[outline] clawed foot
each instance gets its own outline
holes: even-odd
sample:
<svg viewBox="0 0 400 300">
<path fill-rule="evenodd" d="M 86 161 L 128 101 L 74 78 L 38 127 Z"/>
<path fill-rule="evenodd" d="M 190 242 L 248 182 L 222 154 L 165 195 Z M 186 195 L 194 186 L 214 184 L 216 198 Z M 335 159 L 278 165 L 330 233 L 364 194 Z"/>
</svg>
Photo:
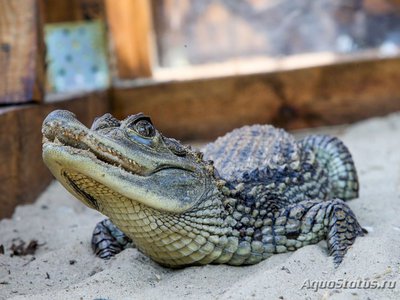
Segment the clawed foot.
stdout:
<svg viewBox="0 0 400 300">
<path fill-rule="evenodd" d="M 326 238 L 328 247 L 329 255 L 332 256 L 335 267 L 338 267 L 342 261 L 347 251 L 353 244 L 358 236 L 363 236 L 366 232 L 359 224 L 354 214 L 348 205 L 344 201 L 337 199 L 317 202 L 315 201 L 304 201 L 291 206 L 282 212 L 282 217 L 287 220 L 285 225 L 286 233 L 286 237 L 292 244 L 296 244 L 295 240 L 301 243 L 296 248 L 315 243 Z"/>
<path fill-rule="evenodd" d="M 92 248 L 96 255 L 97 256 L 103 259 L 109 259 L 128 247 L 132 247 L 133 245 L 131 240 L 108 219 L 105 219 L 97 224 L 93 232 L 92 239 Z"/>
</svg>

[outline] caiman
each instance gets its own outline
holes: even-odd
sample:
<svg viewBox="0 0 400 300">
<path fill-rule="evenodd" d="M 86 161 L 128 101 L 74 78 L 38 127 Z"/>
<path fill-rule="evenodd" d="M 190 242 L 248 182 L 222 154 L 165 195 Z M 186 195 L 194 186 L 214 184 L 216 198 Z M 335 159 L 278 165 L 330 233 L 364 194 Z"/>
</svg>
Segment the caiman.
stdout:
<svg viewBox="0 0 400 300">
<path fill-rule="evenodd" d="M 200 153 L 174 139 L 166 137 L 156 129 L 149 117 L 142 114 L 132 115 L 121 121 L 108 114 L 96 119 L 90 129 L 78 121 L 72 112 L 57 110 L 47 116 L 43 124 L 43 159 L 55 177 L 72 194 L 89 207 L 97 210 L 109 218 L 99 223 L 93 232 L 92 245 L 98 257 L 109 258 L 132 244 L 161 265 L 172 267 L 209 264 L 249 265 L 257 263 L 275 254 L 294 250 L 327 239 L 327 247 L 336 267 L 340 264 L 356 237 L 365 234 L 354 214 L 345 201 L 357 197 L 359 188 L 356 170 L 350 152 L 338 138 L 324 135 L 312 135 L 299 140 L 283 130 L 267 125 L 246 126 L 231 132 L 204 147 Z"/>
</svg>

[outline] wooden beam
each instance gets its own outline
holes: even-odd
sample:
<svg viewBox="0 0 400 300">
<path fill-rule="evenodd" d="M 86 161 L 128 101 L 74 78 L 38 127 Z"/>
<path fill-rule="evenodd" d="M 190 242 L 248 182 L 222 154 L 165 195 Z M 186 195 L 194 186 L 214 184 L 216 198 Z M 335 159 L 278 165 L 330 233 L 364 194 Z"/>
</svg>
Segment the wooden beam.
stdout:
<svg viewBox="0 0 400 300">
<path fill-rule="evenodd" d="M 400 109 L 400 58 L 390 58 L 336 63 L 305 68 L 249 75 L 232 76 L 159 83 L 149 85 L 114 88 L 112 109 L 117 118 L 123 118 L 130 114 L 143 112 L 151 116 L 154 122 L 162 132 L 170 136 L 187 140 L 199 139 L 203 140 L 212 139 L 240 126 L 257 123 L 263 124 L 270 123 L 289 129 L 323 126 L 347 123 L 370 117 L 383 115 Z"/>
<path fill-rule="evenodd" d="M 47 186 L 53 178 L 42 160 L 41 142 L 42 142 L 41 128 L 43 120 L 48 113 L 56 109 L 66 109 L 74 112 L 77 116 L 84 124 L 89 125 L 92 123 L 94 117 L 101 115 L 109 111 L 109 102 L 108 91 L 77 95 L 61 100 L 46 103 L 39 105 L 29 105 L 14 107 L 0 109 L 0 135 L 2 139 L 0 147 L 0 218 L 10 217 L 14 209 L 17 205 L 33 202 L 37 197 Z"/>
<path fill-rule="evenodd" d="M 69 22 L 87 20 L 101 19 L 105 19 L 105 11 L 104 0 L 43 0 L 44 4 L 45 16 L 45 23 Z"/>
<path fill-rule="evenodd" d="M 0 0 L 0 68 L 2 76 L 0 82 L 0 104 L 24 103 L 34 101 L 38 102 L 42 100 L 44 95 L 45 61 L 44 55 L 45 49 L 43 38 L 42 10 L 39 0 Z"/>
<path fill-rule="evenodd" d="M 117 77 L 121 79 L 132 79 L 140 77 L 149 77 L 152 73 L 152 51 L 150 43 L 151 29 L 151 5 L 149 0 L 106 0 L 107 17 L 113 43 L 113 48 L 115 56 L 117 72 Z"/>
</svg>

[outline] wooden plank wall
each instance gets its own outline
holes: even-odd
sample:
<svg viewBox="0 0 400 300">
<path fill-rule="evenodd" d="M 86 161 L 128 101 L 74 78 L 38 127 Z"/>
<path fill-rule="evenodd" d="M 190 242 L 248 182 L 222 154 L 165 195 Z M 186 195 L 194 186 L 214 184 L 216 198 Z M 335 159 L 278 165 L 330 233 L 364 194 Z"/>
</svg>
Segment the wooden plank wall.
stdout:
<svg viewBox="0 0 400 300">
<path fill-rule="evenodd" d="M 374 116 L 383 115 L 400 109 L 400 58 L 390 58 L 348 62 L 284 71 L 259 74 L 181 81 L 124 88 L 114 88 L 113 93 L 112 110 L 119 119 L 142 111 L 151 116 L 154 122 L 162 132 L 170 136 L 186 140 L 205 140 L 212 139 L 240 126 L 257 123 L 269 123 L 290 129 L 332 125 L 352 122 Z"/>
<path fill-rule="evenodd" d="M 104 1 L 98 0 L 0 0 L 0 65 L 2 72 L 0 83 L 0 103 L 12 104 L 26 102 L 39 101 L 44 98 L 44 86 L 45 68 L 44 59 L 43 18 L 48 22 L 59 22 L 105 18 Z M 67 109 L 77 114 L 78 118 L 90 126 L 94 117 L 109 111 L 109 91 L 102 91 L 75 95 L 66 95 L 64 99 L 53 101 L 53 99 L 34 105 L 26 105 L 12 106 L 0 108 L 0 183 L 0 218 L 9 217 L 17 205 L 32 202 L 52 180 L 52 176 L 42 161 L 41 148 L 41 127 L 43 120 L 50 111 L 57 109 Z"/>
<path fill-rule="evenodd" d="M 45 188 L 49 184 L 53 177 L 42 161 L 42 151 L 41 146 L 42 138 L 41 129 L 42 123 L 47 114 L 56 109 L 66 109 L 74 112 L 77 116 L 84 124 L 89 125 L 92 123 L 94 117 L 103 114 L 109 110 L 109 101 L 108 92 L 98 92 L 70 97 L 62 101 L 58 101 L 46 103 L 39 105 L 29 105 L 9 108 L 0 110 L 0 134 L 1 138 L 0 149 L 0 219 L 11 216 L 14 209 L 17 205 L 32 202 Z"/>
<path fill-rule="evenodd" d="M 44 96 L 45 60 L 45 48 L 43 38 L 42 8 L 39 0 L 0 0 L 0 68 L 1 72 L 0 77 L 0 104 L 24 103 L 34 101 L 40 102 Z"/>
</svg>

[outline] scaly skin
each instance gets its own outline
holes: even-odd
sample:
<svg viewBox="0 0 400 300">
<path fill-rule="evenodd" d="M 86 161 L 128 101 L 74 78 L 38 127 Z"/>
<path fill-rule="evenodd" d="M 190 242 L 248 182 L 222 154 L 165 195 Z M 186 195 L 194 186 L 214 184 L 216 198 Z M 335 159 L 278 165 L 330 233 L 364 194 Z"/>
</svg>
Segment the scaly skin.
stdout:
<svg viewBox="0 0 400 300">
<path fill-rule="evenodd" d="M 234 265 L 255 264 L 275 253 L 290 251 L 327 239 L 329 254 L 333 256 L 335 265 L 339 265 L 348 249 L 363 232 L 353 213 L 344 201 L 358 196 L 357 176 L 351 156 L 346 147 L 338 139 L 325 136 L 311 136 L 297 142 L 288 133 L 270 126 L 256 125 L 235 130 L 206 147 L 203 154 L 181 145 L 178 141 L 164 137 L 154 127 L 149 119 L 141 114 L 131 116 L 121 122 L 107 114 L 96 120 L 90 130 L 78 122 L 72 113 L 65 111 L 54 111 L 43 122 L 43 159 L 54 175 L 71 193 L 88 206 L 97 210 L 111 218 L 98 224 L 95 229 L 92 242 L 96 254 L 103 258 L 109 258 L 133 243 L 140 250 L 162 265 L 173 267 L 213 263 L 224 263 Z"/>
</svg>

